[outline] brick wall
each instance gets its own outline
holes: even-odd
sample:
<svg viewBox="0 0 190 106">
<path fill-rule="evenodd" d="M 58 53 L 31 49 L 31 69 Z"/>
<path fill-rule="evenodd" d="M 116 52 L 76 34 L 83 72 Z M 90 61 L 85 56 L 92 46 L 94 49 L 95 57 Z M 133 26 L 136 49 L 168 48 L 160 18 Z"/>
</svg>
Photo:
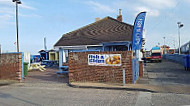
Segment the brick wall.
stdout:
<svg viewBox="0 0 190 106">
<path fill-rule="evenodd" d="M 0 63 L 0 79 L 3 80 L 16 80 L 21 81 L 22 77 L 22 54 L 20 53 L 9 53 L 5 54 L 1 54 Z"/>
<path fill-rule="evenodd" d="M 143 77 L 143 63 L 144 65 L 143 61 L 139 61 L 139 77 Z"/>
<path fill-rule="evenodd" d="M 130 51 L 116 51 L 112 52 L 77 52 L 69 53 L 69 81 L 72 82 L 99 82 L 118 83 L 122 83 L 123 79 L 122 69 L 125 68 L 126 79 L 126 83 L 132 83 L 132 52 Z M 88 65 L 88 54 L 121 54 L 121 59 L 122 65 L 120 66 L 94 66 Z"/>
</svg>

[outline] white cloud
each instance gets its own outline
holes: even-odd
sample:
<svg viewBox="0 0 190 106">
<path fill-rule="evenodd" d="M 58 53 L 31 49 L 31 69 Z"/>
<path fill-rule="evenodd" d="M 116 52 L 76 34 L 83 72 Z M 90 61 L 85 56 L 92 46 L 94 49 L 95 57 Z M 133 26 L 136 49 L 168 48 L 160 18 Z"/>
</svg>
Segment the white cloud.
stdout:
<svg viewBox="0 0 190 106">
<path fill-rule="evenodd" d="M 147 16 L 150 17 L 156 17 L 160 15 L 160 11 L 158 9 L 152 8 L 151 7 L 139 2 L 137 3 L 132 2 L 134 1 L 129 2 L 131 1 L 126 2 L 128 1 L 119 1 L 114 3 L 112 4 L 114 4 L 116 8 L 123 8 L 121 9 L 126 10 L 131 13 L 131 14 L 136 16 L 139 12 L 146 11 L 147 12 Z"/>
<path fill-rule="evenodd" d="M 33 17 L 41 18 L 42 16 L 35 14 L 19 14 L 19 16 L 26 17 L 30 17 L 35 18 Z"/>
<path fill-rule="evenodd" d="M 0 4 L 9 5 L 13 5 L 12 0 L 0 0 Z"/>
<path fill-rule="evenodd" d="M 184 0 L 185 2 L 190 3 L 190 0 Z"/>
<path fill-rule="evenodd" d="M 137 6 L 136 11 L 135 17 L 139 12 L 146 11 L 148 16 L 156 17 L 160 15 L 160 12 L 158 10 L 152 9 L 145 7 L 138 7 Z"/>
<path fill-rule="evenodd" d="M 2 7 L 4 8 L 0 8 L 0 13 L 5 14 L 15 14 L 15 13 L 14 9 L 8 8 Z"/>
<path fill-rule="evenodd" d="M 15 5 L 14 1 L 13 3 L 12 0 L 0 0 L 0 7 L 1 5 L 6 7 L 9 6 L 14 7 Z M 26 2 L 22 2 L 22 4 L 19 4 L 19 7 L 25 9 L 33 9 L 31 10 L 35 9 L 37 9 L 33 7 L 26 4 L 24 3 Z"/>
<path fill-rule="evenodd" d="M 8 25 L 13 24 L 13 23 L 8 20 L 12 20 L 10 19 L 14 17 L 8 14 L 4 14 L 6 15 L 0 15 L 0 28 L 2 28 Z"/>
<path fill-rule="evenodd" d="M 137 2 L 134 2 L 134 0 L 122 1 L 124 0 L 118 0 L 115 2 L 113 2 L 113 4 L 115 7 L 124 9 L 135 15 L 138 15 L 136 14 L 143 11 L 147 11 L 147 16 L 150 17 L 157 17 L 161 15 L 159 14 L 163 13 L 161 12 L 167 9 L 175 7 L 177 3 L 176 4 L 176 0 L 137 0 Z"/>
<path fill-rule="evenodd" d="M 92 6 L 93 9 L 97 12 L 103 12 L 112 13 L 117 12 L 115 10 L 110 7 L 106 5 L 101 4 L 97 2 L 92 1 L 89 1 L 85 3 L 91 6 Z"/>
<path fill-rule="evenodd" d="M 11 18 L 12 18 L 12 16 L 8 14 L 4 14 L 6 15 L 1 15 L 0 18 L 0 20 L 7 20 Z"/>
<path fill-rule="evenodd" d="M 0 0 L 0 24 L 1 28 L 5 26 L 9 25 L 13 23 L 12 21 L 14 20 L 15 14 L 15 4 L 16 3 L 12 2 L 12 0 Z M 37 9 L 33 7 L 28 5 L 24 2 L 21 3 L 23 4 L 19 4 L 19 8 L 25 9 L 28 10 L 32 10 Z M 26 17 L 42 17 L 40 16 L 35 14 L 29 13 L 31 14 L 23 14 L 19 12 L 19 16 Z"/>
<path fill-rule="evenodd" d="M 142 2 L 146 4 L 151 7 L 159 9 L 170 8 L 175 7 L 176 3 L 175 0 L 139 0 Z"/>
<path fill-rule="evenodd" d="M 20 7 L 26 9 L 34 10 L 37 9 L 31 6 L 29 6 L 25 4 L 21 5 L 20 6 Z"/>
</svg>

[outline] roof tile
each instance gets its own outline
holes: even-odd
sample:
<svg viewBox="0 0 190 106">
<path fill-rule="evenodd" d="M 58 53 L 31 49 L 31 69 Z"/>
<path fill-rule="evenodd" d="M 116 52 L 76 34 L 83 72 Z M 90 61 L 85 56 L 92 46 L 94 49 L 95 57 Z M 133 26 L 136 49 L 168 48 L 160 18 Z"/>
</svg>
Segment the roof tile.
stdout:
<svg viewBox="0 0 190 106">
<path fill-rule="evenodd" d="M 129 24 L 124 23 L 110 17 L 105 17 L 105 18 L 101 20 L 88 25 L 81 28 L 68 33 L 64 34 L 54 46 L 68 46 L 85 45 L 97 45 L 104 42 L 124 41 L 132 41 L 132 36 L 133 26 Z"/>
</svg>

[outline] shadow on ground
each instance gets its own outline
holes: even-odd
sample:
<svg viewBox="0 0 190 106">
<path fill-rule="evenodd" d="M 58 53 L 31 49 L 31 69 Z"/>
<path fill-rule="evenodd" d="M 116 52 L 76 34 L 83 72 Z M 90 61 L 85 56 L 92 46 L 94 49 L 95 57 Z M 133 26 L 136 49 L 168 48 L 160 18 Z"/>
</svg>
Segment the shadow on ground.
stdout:
<svg viewBox="0 0 190 106">
<path fill-rule="evenodd" d="M 43 72 L 42 72 L 38 70 L 33 70 L 28 72 L 28 76 L 26 77 L 24 82 L 29 83 L 38 83 L 36 82 L 45 83 L 68 83 L 68 76 L 66 75 L 62 75 L 58 77 L 56 73 L 56 72 L 60 70 L 53 68 L 45 68 L 47 69 Z"/>
</svg>

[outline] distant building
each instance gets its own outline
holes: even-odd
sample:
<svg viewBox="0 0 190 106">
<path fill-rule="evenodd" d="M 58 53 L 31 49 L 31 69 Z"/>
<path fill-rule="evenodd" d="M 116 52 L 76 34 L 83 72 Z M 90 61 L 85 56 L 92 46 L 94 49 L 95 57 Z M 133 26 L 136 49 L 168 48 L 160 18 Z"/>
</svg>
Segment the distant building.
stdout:
<svg viewBox="0 0 190 106">
<path fill-rule="evenodd" d="M 175 53 L 175 49 L 169 49 L 169 53 L 168 51 L 169 54 L 174 54 Z"/>
<path fill-rule="evenodd" d="M 162 54 L 165 54 L 169 53 L 170 47 L 166 45 L 162 45 L 164 46 L 161 46 Z M 164 53 L 164 52 L 165 52 L 166 53 Z"/>
<path fill-rule="evenodd" d="M 42 57 L 42 59 L 47 60 L 54 61 L 58 61 L 59 59 L 59 54 L 57 50 L 40 50 L 39 53 L 40 53 L 40 57 Z"/>
</svg>

